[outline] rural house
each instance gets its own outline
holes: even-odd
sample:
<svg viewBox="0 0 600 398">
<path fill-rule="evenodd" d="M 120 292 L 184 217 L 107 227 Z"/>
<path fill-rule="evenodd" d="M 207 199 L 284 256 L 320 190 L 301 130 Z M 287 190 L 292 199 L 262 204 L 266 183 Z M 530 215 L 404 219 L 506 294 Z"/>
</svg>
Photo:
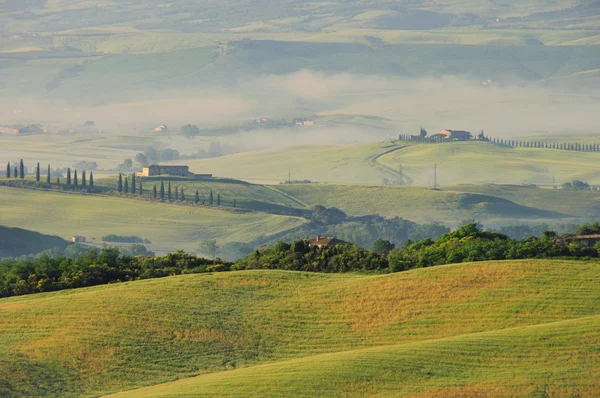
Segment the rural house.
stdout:
<svg viewBox="0 0 600 398">
<path fill-rule="evenodd" d="M 151 165 L 143 168 L 141 172 L 137 172 L 136 175 L 140 177 L 144 177 L 161 176 L 161 175 L 183 177 L 211 178 L 213 174 L 195 174 L 189 171 L 189 166 L 179 165 Z"/>
<path fill-rule="evenodd" d="M 555 237 L 554 239 L 555 243 L 559 244 L 566 245 L 573 243 L 579 244 L 581 246 L 588 247 L 592 247 L 596 244 L 600 242 L 600 234 L 592 234 L 590 235 L 576 235 Z"/>
<path fill-rule="evenodd" d="M 308 240 L 309 247 L 315 247 L 321 248 L 327 246 L 338 246 L 351 245 L 351 243 L 347 242 L 331 237 L 317 235 L 316 237 Z"/>
<path fill-rule="evenodd" d="M 442 137 L 444 139 L 452 141 L 467 141 L 472 138 L 472 134 L 468 131 L 456 130 L 445 129 L 436 133 L 434 136 Z"/>
</svg>

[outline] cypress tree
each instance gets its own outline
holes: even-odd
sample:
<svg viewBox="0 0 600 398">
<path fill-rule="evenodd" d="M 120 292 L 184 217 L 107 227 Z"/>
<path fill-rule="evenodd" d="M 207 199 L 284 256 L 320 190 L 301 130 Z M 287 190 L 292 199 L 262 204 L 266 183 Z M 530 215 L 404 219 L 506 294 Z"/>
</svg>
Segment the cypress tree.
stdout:
<svg viewBox="0 0 600 398">
<path fill-rule="evenodd" d="M 179 199 L 179 192 L 177 187 L 175 186 L 174 190 L 175 192 L 175 201 L 178 201 Z"/>
<path fill-rule="evenodd" d="M 36 171 L 36 182 L 39 183 L 40 181 L 40 165 L 38 161 Z"/>
<path fill-rule="evenodd" d="M 71 185 L 71 169 L 69 168 L 68 167 L 66 181 L 66 185 L 69 186 Z"/>
<path fill-rule="evenodd" d="M 217 196 L 217 207 L 219 207 L 221 203 L 221 198 L 219 193 Z"/>
<path fill-rule="evenodd" d="M 60 179 L 58 176 L 56 179 L 56 183 L 59 187 L 60 185 Z"/>
<path fill-rule="evenodd" d="M 123 189 L 123 185 L 122 174 L 120 173 L 119 172 L 118 179 L 117 189 L 119 193 L 122 193 Z"/>
<path fill-rule="evenodd" d="M 85 169 L 82 173 L 82 179 L 81 177 L 82 184 L 81 184 L 83 188 L 86 188 L 87 183 L 86 180 L 86 172 Z"/>
<path fill-rule="evenodd" d="M 168 201 L 170 202 L 172 199 L 172 194 L 171 185 L 169 181 L 168 186 Z"/>
<path fill-rule="evenodd" d="M 18 173 L 18 169 L 15 165 L 13 177 L 16 180 L 17 179 L 19 174 Z"/>
<path fill-rule="evenodd" d="M 185 201 L 185 198 L 184 189 L 185 188 L 181 187 L 181 201 Z"/>
<path fill-rule="evenodd" d="M 211 189 L 209 196 L 209 206 L 212 206 L 213 204 L 213 193 Z"/>
<path fill-rule="evenodd" d="M 164 181 L 161 181 L 160 192 L 160 197 L 161 201 L 164 201 L 165 197 L 165 192 Z"/>
<path fill-rule="evenodd" d="M 21 158 L 20 162 L 19 171 L 19 178 L 23 180 L 25 176 L 23 160 Z"/>
<path fill-rule="evenodd" d="M 233 203 L 233 207 L 235 210 L 236 206 L 236 201 L 234 198 Z"/>
<path fill-rule="evenodd" d="M 136 177 L 135 173 L 132 173 L 131 179 L 132 183 L 132 194 L 136 195 Z"/>
<path fill-rule="evenodd" d="M 93 172 L 90 172 L 89 184 L 90 188 L 93 188 L 94 186 Z"/>
<path fill-rule="evenodd" d="M 157 197 L 157 191 L 156 184 L 154 184 L 152 192 L 152 196 L 155 201 Z"/>
<path fill-rule="evenodd" d="M 139 195 L 142 196 L 143 196 L 143 189 L 142 182 L 140 179 L 139 186 Z"/>
<path fill-rule="evenodd" d="M 77 170 L 74 170 L 74 187 L 77 188 L 78 186 L 78 181 Z"/>
<path fill-rule="evenodd" d="M 51 169 L 49 164 L 48 163 L 47 176 L 47 184 L 50 184 L 51 182 Z"/>
<path fill-rule="evenodd" d="M 197 191 L 196 189 L 195 196 L 195 200 L 194 200 L 196 204 L 198 204 L 200 200 L 199 195 L 198 189 Z"/>
<path fill-rule="evenodd" d="M 8 162 L 7 165 L 6 173 L 7 179 L 10 179 L 11 177 L 11 169 L 10 162 Z"/>
<path fill-rule="evenodd" d="M 124 185 L 124 193 L 127 194 L 128 194 L 129 188 L 128 182 L 128 178 L 126 177 L 125 176 Z"/>
</svg>

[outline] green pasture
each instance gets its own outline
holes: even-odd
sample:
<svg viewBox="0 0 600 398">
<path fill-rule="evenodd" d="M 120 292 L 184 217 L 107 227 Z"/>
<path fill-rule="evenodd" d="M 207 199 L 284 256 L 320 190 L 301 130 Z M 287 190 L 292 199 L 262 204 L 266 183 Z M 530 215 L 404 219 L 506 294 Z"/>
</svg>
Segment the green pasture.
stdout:
<svg viewBox="0 0 600 398">
<path fill-rule="evenodd" d="M 217 176 L 235 178 L 244 180 L 276 183 L 286 181 L 289 177 L 293 180 L 309 180 L 322 183 L 361 183 L 380 184 L 383 178 L 393 178 L 394 174 L 374 164 L 371 159 L 378 154 L 386 151 L 391 143 L 371 143 L 356 145 L 317 145 L 280 148 L 241 153 L 212 159 L 191 160 L 187 162 L 192 172 L 203 173 L 211 173 Z"/>
<path fill-rule="evenodd" d="M 106 197 L 32 190 L 28 189 L 0 187 L 0 201 L 3 205 L 0 211 L 0 224 L 10 227 L 16 227 L 69 239 L 75 235 L 85 236 L 89 243 L 102 244 L 101 236 L 110 234 L 139 236 L 152 242 L 148 247 L 152 250 L 164 252 L 182 249 L 191 252 L 195 252 L 201 240 L 214 239 L 220 242 L 250 242 L 262 236 L 270 236 L 302 225 L 304 220 L 297 218 L 272 215 L 262 213 L 238 214 L 223 210 L 178 205 L 115 197 Z"/>
<path fill-rule="evenodd" d="M 600 365 L 596 347 L 599 342 L 597 330 L 600 325 L 600 315 L 587 318 L 415 343 L 400 343 L 396 345 L 315 356 L 224 372 L 220 372 L 116 394 L 110 397 L 244 396 L 249 397 L 280 396 L 372 396 L 449 397 L 510 397 L 569 396 L 592 397 L 598 394 L 600 379 L 597 372 Z"/>
<path fill-rule="evenodd" d="M 534 201 L 530 201 L 526 204 L 513 202 L 511 198 L 498 197 L 486 192 L 477 192 L 477 186 L 473 187 L 473 192 L 469 192 L 470 186 L 465 186 L 464 193 L 459 189 L 447 189 L 437 190 L 415 187 L 344 185 L 323 184 L 299 185 L 282 185 L 278 189 L 309 205 L 323 205 L 327 207 L 336 207 L 350 215 L 359 215 L 377 214 L 387 217 L 399 217 L 418 222 L 442 222 L 448 225 L 455 225 L 471 219 L 492 223 L 500 221 L 504 223 L 520 223 L 535 220 L 547 220 L 574 217 L 573 213 L 565 206 L 556 206 L 550 209 Z M 563 192 L 558 201 L 570 197 L 569 193 Z M 582 201 L 581 205 L 588 209 L 594 207 Z"/>
<path fill-rule="evenodd" d="M 411 177 L 416 185 L 434 186 L 434 164 L 437 164 L 437 184 L 442 187 L 458 184 L 483 184 L 487 183 L 506 184 L 532 184 L 552 186 L 576 179 L 584 180 L 592 184 L 600 184 L 600 179 L 595 171 L 600 161 L 600 153 L 565 151 L 548 149 L 514 148 L 500 146 L 485 142 L 455 142 L 442 144 L 427 144 L 411 145 L 403 149 L 392 152 L 377 159 L 378 164 L 396 169 L 402 165 L 405 173 Z"/>
<path fill-rule="evenodd" d="M 588 395 L 596 391 L 598 327 L 600 277 L 597 263 L 536 260 L 476 263 L 436 267 L 383 276 L 310 274 L 280 271 L 257 271 L 181 276 L 10 298 L 0 300 L 0 330 L 4 339 L 0 351 L 0 394 L 7 396 L 95 396 L 149 386 L 197 375 L 207 376 L 132 394 L 146 396 L 166 394 L 217 395 L 305 395 L 322 388 L 325 395 L 343 395 L 428 393 L 445 388 L 458 388 L 455 397 L 475 389 L 495 388 L 507 395 L 517 387 L 531 392 L 544 380 L 549 391 L 579 391 Z"/>
</svg>

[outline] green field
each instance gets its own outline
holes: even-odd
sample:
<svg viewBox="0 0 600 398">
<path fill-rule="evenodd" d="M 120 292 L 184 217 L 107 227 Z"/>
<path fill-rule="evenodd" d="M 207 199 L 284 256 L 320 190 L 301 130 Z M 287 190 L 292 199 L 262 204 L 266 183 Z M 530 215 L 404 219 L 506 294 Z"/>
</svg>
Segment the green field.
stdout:
<svg viewBox="0 0 600 398">
<path fill-rule="evenodd" d="M 152 250 L 164 252 L 181 249 L 191 252 L 195 252 L 201 240 L 214 239 L 220 242 L 250 242 L 262 236 L 270 236 L 302 225 L 305 221 L 299 218 L 271 215 L 262 213 L 238 214 L 222 210 L 165 204 L 112 197 L 86 196 L 74 194 L 37 191 L 26 189 L 0 187 L 0 200 L 3 204 L 0 214 L 0 224 L 11 227 L 17 227 L 69 239 L 75 235 L 85 236 L 89 243 L 102 244 L 101 236 L 110 234 L 139 236 L 153 242 L 147 247 Z"/>
<path fill-rule="evenodd" d="M 294 180 L 310 180 L 315 182 L 328 183 L 380 184 L 383 178 L 395 178 L 394 174 L 372 162 L 373 157 L 388 150 L 390 143 L 372 143 L 368 144 L 350 145 L 301 146 L 271 149 L 259 151 L 242 153 L 213 159 L 193 160 L 188 162 L 191 171 L 211 173 L 218 176 L 263 182 L 281 182 L 287 180 L 289 175 Z"/>
<path fill-rule="evenodd" d="M 591 184 L 600 184 L 600 180 L 594 170 L 600 162 L 600 153 L 565 151 L 548 149 L 512 148 L 504 147 L 485 142 L 472 141 L 437 144 L 376 143 L 339 146 L 313 146 L 291 147 L 244 153 L 213 159 L 189 161 L 192 170 L 211 172 L 217 175 L 257 181 L 285 181 L 289 170 L 293 179 L 301 180 L 305 179 L 325 183 L 355 183 L 381 185 L 383 178 L 393 182 L 399 179 L 399 174 L 402 167 L 403 183 L 411 182 L 418 186 L 433 186 L 434 164 L 437 164 L 437 182 L 442 188 L 458 184 L 533 184 L 551 186 L 575 179 L 587 181 Z"/>
<path fill-rule="evenodd" d="M 567 207 L 560 210 L 549 210 L 541 203 L 518 204 L 512 201 L 485 192 L 477 193 L 478 186 L 473 186 L 473 193 L 468 193 L 471 186 L 465 186 L 464 193 L 459 189 L 437 190 L 413 187 L 395 187 L 315 184 L 311 185 L 294 185 L 281 185 L 279 189 L 305 203 L 312 205 L 320 204 L 329 207 L 336 207 L 350 215 L 359 215 L 378 214 L 388 218 L 399 217 L 418 222 L 433 222 L 440 221 L 450 225 L 455 225 L 470 219 L 494 223 L 500 221 L 504 223 L 521 223 L 525 220 L 548 220 L 574 217 Z M 573 195 L 564 191 L 557 200 L 563 200 Z M 587 209 L 594 207 L 586 202 L 583 206 Z"/>
<path fill-rule="evenodd" d="M 541 260 L 474 263 L 436 267 L 383 276 L 310 274 L 280 271 L 260 271 L 172 277 L 4 299 L 0 299 L 0 330 L 4 338 L 0 353 L 0 395 L 9 396 L 37 395 L 42 396 L 96 396 L 203 374 L 200 378 L 132 393 L 136 396 L 192 394 L 197 395 L 310 395 L 321 389 L 324 395 L 403 395 L 420 393 L 424 396 L 492 392 L 506 396 L 519 389 L 533 394 L 542 387 L 551 395 L 577 393 L 587 396 L 597 395 L 599 290 L 598 263 Z"/>
</svg>

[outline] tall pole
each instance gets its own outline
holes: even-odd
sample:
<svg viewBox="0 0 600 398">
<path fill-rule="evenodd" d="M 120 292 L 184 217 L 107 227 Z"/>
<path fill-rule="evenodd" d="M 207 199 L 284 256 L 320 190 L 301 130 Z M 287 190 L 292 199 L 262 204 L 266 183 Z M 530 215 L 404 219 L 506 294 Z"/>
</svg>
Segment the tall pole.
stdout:
<svg viewBox="0 0 600 398">
<path fill-rule="evenodd" d="M 435 190 L 437 187 L 437 165 L 435 162 L 434 167 L 434 184 L 433 186 Z"/>
</svg>

